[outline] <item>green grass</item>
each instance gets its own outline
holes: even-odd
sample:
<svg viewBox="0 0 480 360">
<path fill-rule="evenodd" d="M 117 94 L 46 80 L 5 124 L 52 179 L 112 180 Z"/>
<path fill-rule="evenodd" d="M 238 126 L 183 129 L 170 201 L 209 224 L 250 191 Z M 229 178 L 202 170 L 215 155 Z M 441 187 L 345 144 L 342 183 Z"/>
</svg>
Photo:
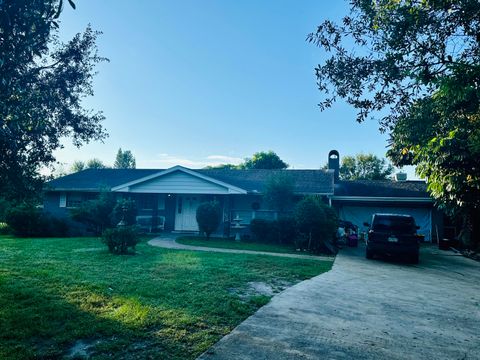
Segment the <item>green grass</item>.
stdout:
<svg viewBox="0 0 480 360">
<path fill-rule="evenodd" d="M 253 296 L 244 300 L 239 296 L 252 280 L 273 283 L 280 281 L 297 281 L 309 278 L 330 269 L 331 262 L 292 259 L 253 255 L 226 254 L 170 250 L 152 247 L 143 242 L 137 246 L 137 255 L 117 256 L 109 254 L 97 238 L 39 239 L 20 239 L 2 236 L 0 240 L 0 359 L 60 358 L 67 355 L 72 346 L 79 340 L 93 344 L 90 353 L 92 359 L 141 359 L 146 358 L 193 359 L 212 345 L 269 300 L 267 296 Z"/>
<path fill-rule="evenodd" d="M 232 239 L 216 238 L 212 238 L 208 240 L 204 237 L 181 237 L 176 239 L 176 243 L 177 242 L 181 244 L 197 246 L 212 247 L 227 249 L 248 250 L 257 251 L 261 251 L 277 253 L 281 253 L 304 254 L 300 252 L 297 252 L 293 245 L 283 245 L 259 243 L 254 242 L 236 241 Z"/>
</svg>

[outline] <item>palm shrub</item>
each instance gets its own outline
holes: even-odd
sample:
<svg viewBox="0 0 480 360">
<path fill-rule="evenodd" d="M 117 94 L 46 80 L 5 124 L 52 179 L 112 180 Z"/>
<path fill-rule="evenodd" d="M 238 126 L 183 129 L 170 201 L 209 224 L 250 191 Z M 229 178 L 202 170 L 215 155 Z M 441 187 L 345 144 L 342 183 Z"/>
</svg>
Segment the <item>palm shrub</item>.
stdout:
<svg viewBox="0 0 480 360">
<path fill-rule="evenodd" d="M 219 227 L 221 220 L 221 209 L 219 203 L 216 201 L 211 201 L 209 202 L 205 202 L 199 205 L 196 211 L 196 218 L 200 232 L 205 233 L 208 240 L 211 234 Z"/>
</svg>

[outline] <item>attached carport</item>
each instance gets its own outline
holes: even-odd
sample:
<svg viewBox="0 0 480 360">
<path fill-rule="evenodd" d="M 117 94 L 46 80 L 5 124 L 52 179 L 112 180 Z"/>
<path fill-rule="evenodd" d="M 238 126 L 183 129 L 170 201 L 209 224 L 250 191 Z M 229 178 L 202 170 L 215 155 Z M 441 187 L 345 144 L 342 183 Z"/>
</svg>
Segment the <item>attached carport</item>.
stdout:
<svg viewBox="0 0 480 360">
<path fill-rule="evenodd" d="M 376 213 L 385 213 L 409 215 L 413 216 L 416 224 L 420 227 L 418 234 L 424 235 L 426 242 L 431 242 L 433 237 L 434 229 L 432 225 L 432 210 L 433 212 L 431 201 L 422 206 L 418 203 L 403 203 L 393 200 L 390 202 L 383 202 L 375 201 L 371 203 L 360 201 L 358 203 L 352 202 L 348 202 L 345 204 L 340 203 L 338 206 L 338 210 L 340 219 L 349 221 L 358 226 L 361 231 L 367 231 L 367 228 L 363 225 L 365 222 L 370 223 L 372 218 L 372 215 Z"/>
<path fill-rule="evenodd" d="M 362 180 L 358 181 L 339 181 L 335 186 L 335 192 L 331 199 L 333 205 L 337 210 L 340 218 L 351 222 L 359 227 L 359 232 L 367 231 L 367 228 L 362 224 L 371 222 L 372 215 L 376 213 L 389 213 L 410 215 L 414 217 L 416 223 L 420 228 L 418 233 L 425 236 L 425 241 L 430 242 L 443 237 L 443 215 L 434 206 L 433 200 L 426 191 L 426 183 L 422 181 L 387 181 Z"/>
</svg>

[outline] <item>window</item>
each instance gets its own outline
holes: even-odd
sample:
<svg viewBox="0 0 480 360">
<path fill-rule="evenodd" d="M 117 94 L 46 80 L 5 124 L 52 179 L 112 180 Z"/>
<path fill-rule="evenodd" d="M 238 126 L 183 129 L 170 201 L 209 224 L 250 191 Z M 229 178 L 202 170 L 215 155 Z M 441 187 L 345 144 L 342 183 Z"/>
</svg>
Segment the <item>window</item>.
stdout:
<svg viewBox="0 0 480 360">
<path fill-rule="evenodd" d="M 163 194 L 159 194 L 158 197 L 158 205 L 157 209 L 160 210 L 165 210 L 165 195 Z"/>
<path fill-rule="evenodd" d="M 140 194 L 138 201 L 138 205 L 139 209 L 144 210 L 153 210 L 154 208 L 154 200 L 153 195 L 147 194 L 142 194 L 141 196 Z"/>
<path fill-rule="evenodd" d="M 73 208 L 81 206 L 81 205 L 83 201 L 83 194 L 81 193 L 67 193 L 66 198 L 66 207 L 69 208 Z"/>
</svg>

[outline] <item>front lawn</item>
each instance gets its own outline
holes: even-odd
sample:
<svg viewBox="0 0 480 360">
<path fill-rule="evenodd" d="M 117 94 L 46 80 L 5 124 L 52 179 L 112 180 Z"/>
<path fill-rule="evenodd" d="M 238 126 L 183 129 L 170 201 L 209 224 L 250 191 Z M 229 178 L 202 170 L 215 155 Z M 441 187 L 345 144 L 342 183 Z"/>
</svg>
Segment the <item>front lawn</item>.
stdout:
<svg viewBox="0 0 480 360">
<path fill-rule="evenodd" d="M 261 282 L 270 284 L 300 281 L 329 270 L 332 262 L 292 259 L 263 256 L 168 250 L 149 246 L 144 242 L 137 246 L 137 255 L 115 256 L 108 253 L 97 238 L 46 239 L 19 239 L 0 236 L 0 359 L 25 359 L 88 355 L 93 358 L 138 359 L 150 358 L 193 359 L 268 301 L 269 296 L 248 293 L 250 282 Z"/>
<path fill-rule="evenodd" d="M 303 254 L 302 252 L 297 252 L 293 245 L 287 245 L 269 244 L 254 242 L 236 241 L 232 239 L 216 238 L 211 238 L 208 240 L 204 237 L 181 237 L 176 239 L 177 243 L 188 245 L 210 247 L 229 249 L 246 250 L 270 252 L 278 253 L 282 253 Z"/>
</svg>

